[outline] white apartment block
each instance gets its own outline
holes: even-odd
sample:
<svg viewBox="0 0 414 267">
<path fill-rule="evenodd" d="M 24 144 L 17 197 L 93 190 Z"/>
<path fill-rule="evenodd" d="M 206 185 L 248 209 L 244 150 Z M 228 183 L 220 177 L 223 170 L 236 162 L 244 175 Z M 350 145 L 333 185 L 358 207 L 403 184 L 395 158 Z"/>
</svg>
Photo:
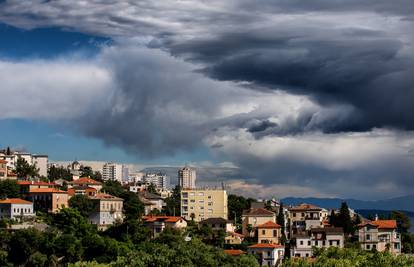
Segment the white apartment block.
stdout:
<svg viewBox="0 0 414 267">
<path fill-rule="evenodd" d="M 102 177 L 104 181 L 113 180 L 122 183 L 123 179 L 123 166 L 122 164 L 110 163 L 105 163 L 103 167 Z"/>
<path fill-rule="evenodd" d="M 188 167 L 183 167 L 185 168 L 181 168 L 178 172 L 178 182 L 180 187 L 184 189 L 192 189 L 196 188 L 196 170 L 192 168 Z"/>
<path fill-rule="evenodd" d="M 168 176 L 164 175 L 166 174 L 156 173 L 148 173 L 143 177 L 143 181 L 148 184 L 153 184 L 159 189 L 166 189 L 168 185 Z"/>
<path fill-rule="evenodd" d="M 16 198 L 10 198 L 12 199 L 8 199 L 0 200 L 0 219 L 5 219 L 3 218 L 12 219 L 18 219 L 26 217 L 31 217 L 35 216 L 33 205 L 33 203 L 22 199 Z"/>
<path fill-rule="evenodd" d="M 20 157 L 24 159 L 30 164 L 36 164 L 36 165 L 39 170 L 39 176 L 43 176 L 47 177 L 48 165 L 48 156 L 46 155 L 40 155 L 22 152 L 14 152 L 10 155 L 0 154 L 0 159 L 3 160 L 7 161 L 7 168 L 10 170 L 14 170 L 18 157 Z"/>
<path fill-rule="evenodd" d="M 181 192 L 181 215 L 187 220 L 193 220 L 197 222 L 210 218 L 223 218 L 227 220 L 228 218 L 227 194 L 225 190 L 221 189 L 183 189 Z"/>
</svg>

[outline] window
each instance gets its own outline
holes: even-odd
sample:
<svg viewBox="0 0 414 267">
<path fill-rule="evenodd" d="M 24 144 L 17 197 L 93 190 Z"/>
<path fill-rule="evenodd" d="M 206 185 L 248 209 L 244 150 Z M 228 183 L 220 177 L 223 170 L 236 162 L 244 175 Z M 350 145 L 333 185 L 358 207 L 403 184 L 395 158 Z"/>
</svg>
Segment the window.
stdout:
<svg viewBox="0 0 414 267">
<path fill-rule="evenodd" d="M 296 217 L 296 213 L 293 213 L 293 217 Z"/>
<path fill-rule="evenodd" d="M 301 217 L 305 217 L 305 213 L 301 213 Z"/>
<path fill-rule="evenodd" d="M 376 249 L 376 245 L 374 244 L 372 248 L 375 250 Z"/>
<path fill-rule="evenodd" d="M 200 196 L 204 196 L 204 192 L 199 192 L 198 195 Z"/>
<path fill-rule="evenodd" d="M 309 241 L 307 242 L 308 246 L 311 246 L 311 241 Z"/>
<path fill-rule="evenodd" d="M 273 230 L 273 236 L 276 237 L 277 237 L 277 230 Z"/>
<path fill-rule="evenodd" d="M 262 235 L 265 235 L 266 233 L 266 231 L 264 230 L 262 230 Z"/>
<path fill-rule="evenodd" d="M 322 243 L 323 246 L 327 245 L 326 244 L 325 239 Z"/>
<path fill-rule="evenodd" d="M 300 244 L 301 245 L 303 245 L 303 241 L 301 239 Z M 310 243 L 310 242 L 311 241 L 307 242 Z"/>
<path fill-rule="evenodd" d="M 371 240 L 370 234 L 366 234 L 366 240 Z"/>
<path fill-rule="evenodd" d="M 209 199 L 211 199 L 213 197 L 209 195 L 208 198 Z"/>
<path fill-rule="evenodd" d="M 332 240 L 329 240 L 329 245 L 332 246 Z"/>
<path fill-rule="evenodd" d="M 366 246 L 366 249 L 369 249 L 367 250 L 371 249 L 370 245 L 368 243 Z"/>
</svg>

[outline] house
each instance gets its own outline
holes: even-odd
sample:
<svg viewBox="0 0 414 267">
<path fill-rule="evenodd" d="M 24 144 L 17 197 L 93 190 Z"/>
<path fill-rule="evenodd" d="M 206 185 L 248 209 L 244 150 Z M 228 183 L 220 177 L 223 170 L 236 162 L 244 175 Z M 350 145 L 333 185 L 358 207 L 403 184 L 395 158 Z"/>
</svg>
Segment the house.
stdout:
<svg viewBox="0 0 414 267">
<path fill-rule="evenodd" d="M 160 211 L 162 210 L 165 205 L 164 199 L 159 195 L 151 193 L 147 191 L 141 191 L 143 192 L 138 192 L 138 195 L 141 201 L 144 203 L 145 207 L 145 214 L 148 215 L 152 210 L 156 209 Z"/>
<path fill-rule="evenodd" d="M 290 224 L 289 225 L 292 234 L 297 234 L 303 231 L 309 230 L 312 228 L 318 228 L 323 227 L 323 222 L 328 216 L 328 212 L 327 210 L 311 204 L 302 203 L 300 205 L 288 208 L 289 214 L 289 220 Z"/>
<path fill-rule="evenodd" d="M 113 224 L 118 221 L 121 222 L 123 219 L 123 199 L 107 194 L 99 193 L 98 194 L 88 197 L 93 201 L 94 205 L 94 209 L 89 216 L 90 223 L 97 225 L 99 230 L 105 230 L 109 226 Z"/>
<path fill-rule="evenodd" d="M 300 257 L 305 258 L 313 256 L 313 247 L 322 248 L 328 248 L 332 246 L 342 248 L 344 247 L 344 233 L 342 228 L 338 227 L 328 227 L 324 228 L 313 228 L 308 231 L 293 235 L 293 248 L 291 249 L 291 253 L 292 257 Z"/>
<path fill-rule="evenodd" d="M 0 159 L 0 180 L 3 180 L 8 179 L 7 174 L 8 174 L 7 165 L 7 161 L 5 160 Z"/>
<path fill-rule="evenodd" d="M 241 234 L 234 232 L 227 232 L 225 238 L 225 242 L 226 244 L 235 245 L 241 244 L 244 240 L 244 236 Z"/>
<path fill-rule="evenodd" d="M 74 186 L 68 189 L 67 191 L 70 197 L 77 195 L 82 195 L 90 197 L 90 196 L 94 196 L 98 193 L 97 192 L 96 188 L 83 185 L 81 186 Z"/>
<path fill-rule="evenodd" d="M 284 254 L 285 248 L 283 245 L 271 244 L 261 243 L 263 244 L 257 243 L 259 244 L 255 244 L 248 247 L 248 253 L 251 254 L 255 255 L 258 259 L 260 265 L 263 266 L 279 266 L 284 258 Z"/>
<path fill-rule="evenodd" d="M 153 216 L 149 215 L 151 216 L 143 216 L 142 220 L 143 218 L 144 225 L 150 229 L 152 233 L 152 237 L 157 237 L 166 227 L 170 227 L 176 229 L 182 229 L 187 227 L 187 223 L 185 219 L 183 217 L 173 216 Z"/>
<path fill-rule="evenodd" d="M 30 190 L 27 196 L 28 200 L 32 201 L 34 204 L 34 211 L 38 211 L 57 212 L 59 209 L 68 207 L 68 192 L 53 188 L 35 188 Z"/>
<path fill-rule="evenodd" d="M 222 230 L 226 232 L 233 232 L 235 231 L 235 227 L 232 222 L 220 217 L 216 217 L 214 218 L 210 218 L 203 220 L 198 223 L 201 225 L 207 225 L 211 227 L 213 231 L 217 231 Z"/>
<path fill-rule="evenodd" d="M 0 219 L 16 219 L 21 218 L 21 219 L 35 216 L 33 205 L 33 203 L 19 198 L 10 198 L 8 199 L 0 200 Z"/>
<path fill-rule="evenodd" d="M 53 182 L 33 181 L 17 181 L 17 183 L 20 187 L 21 194 L 25 195 L 29 193 L 31 190 L 36 189 L 45 189 L 49 188 L 54 189 L 58 188 L 58 184 L 57 184 Z"/>
<path fill-rule="evenodd" d="M 257 231 L 258 243 L 280 244 L 280 239 L 282 235 L 281 232 L 281 226 L 278 224 L 272 221 L 268 221 L 267 223 L 261 224 L 257 226 Z"/>
<path fill-rule="evenodd" d="M 224 253 L 230 256 L 239 256 L 247 253 L 239 249 L 226 249 L 225 248 Z"/>
<path fill-rule="evenodd" d="M 98 193 L 102 188 L 102 183 L 98 181 L 92 179 L 88 177 L 82 177 L 78 179 L 73 181 L 69 181 L 68 184 L 68 188 L 70 188 L 76 186 L 85 186 L 95 188 L 97 191 Z"/>
<path fill-rule="evenodd" d="M 243 211 L 242 216 L 242 234 L 245 236 L 254 236 L 254 231 L 252 230 L 257 229 L 257 225 L 263 224 L 269 221 L 276 223 L 276 217 L 274 212 L 267 210 L 263 208 L 251 208 L 248 210 Z"/>
<path fill-rule="evenodd" d="M 372 221 L 367 221 L 358 225 L 358 237 L 362 250 L 372 250 L 383 251 L 388 250 L 392 253 L 397 254 L 401 254 L 401 239 L 400 235 L 397 230 L 397 224 L 396 220 L 376 220 Z"/>
</svg>

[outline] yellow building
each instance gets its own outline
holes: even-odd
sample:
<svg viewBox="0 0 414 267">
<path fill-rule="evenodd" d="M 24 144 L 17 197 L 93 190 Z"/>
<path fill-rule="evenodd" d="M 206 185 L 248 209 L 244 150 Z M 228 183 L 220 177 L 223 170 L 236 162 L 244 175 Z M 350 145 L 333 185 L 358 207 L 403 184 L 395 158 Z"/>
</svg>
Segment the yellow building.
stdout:
<svg viewBox="0 0 414 267">
<path fill-rule="evenodd" d="M 258 226 L 257 225 L 258 243 L 263 243 L 278 244 L 280 243 L 281 233 L 281 227 L 279 224 L 275 223 L 273 221 L 269 221 L 265 223 Z"/>
<path fill-rule="evenodd" d="M 181 216 L 188 220 L 194 219 L 194 221 L 198 222 L 204 220 L 204 219 L 222 217 L 220 218 L 228 219 L 227 194 L 225 190 L 219 189 L 183 189 L 181 192 Z"/>
</svg>

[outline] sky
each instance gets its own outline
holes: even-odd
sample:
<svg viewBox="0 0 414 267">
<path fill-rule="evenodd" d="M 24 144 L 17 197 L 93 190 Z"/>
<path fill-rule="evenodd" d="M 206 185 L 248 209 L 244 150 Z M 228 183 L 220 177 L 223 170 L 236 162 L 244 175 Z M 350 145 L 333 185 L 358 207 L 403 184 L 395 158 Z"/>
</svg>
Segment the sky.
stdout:
<svg viewBox="0 0 414 267">
<path fill-rule="evenodd" d="M 218 171 L 217 176 L 227 182 L 235 192 L 252 196 L 269 197 L 302 196 L 380 199 L 411 194 L 414 190 L 414 6 L 411 0 L 317 0 L 313 1 L 283 0 L 236 1 L 232 0 L 118 1 L 0 1 L 0 147 L 9 146 L 51 156 L 50 160 L 95 160 L 172 165 L 192 164 L 215 167 L 231 166 L 235 173 L 230 177 Z"/>
</svg>

